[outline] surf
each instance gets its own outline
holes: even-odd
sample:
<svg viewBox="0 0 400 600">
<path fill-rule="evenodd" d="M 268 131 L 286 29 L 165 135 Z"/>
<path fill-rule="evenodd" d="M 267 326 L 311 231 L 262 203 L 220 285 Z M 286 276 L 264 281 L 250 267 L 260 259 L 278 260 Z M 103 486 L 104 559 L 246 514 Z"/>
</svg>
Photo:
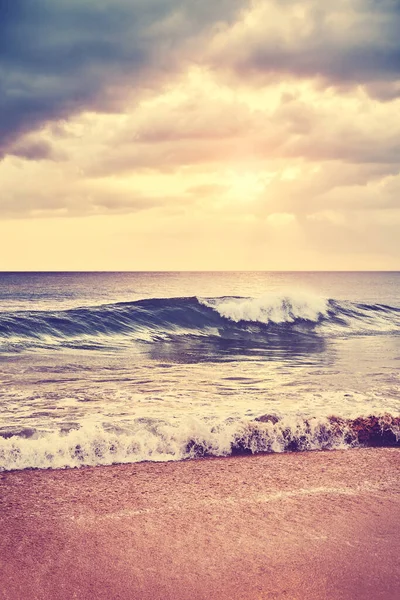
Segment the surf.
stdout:
<svg viewBox="0 0 400 600">
<path fill-rule="evenodd" d="M 255 420 L 237 419 L 211 420 L 188 418 L 178 421 L 172 419 L 163 421 L 151 419 L 133 421 L 127 428 L 105 426 L 99 423 L 87 422 L 69 431 L 45 433 L 31 429 L 13 433 L 0 432 L 0 470 L 8 471 L 32 468 L 47 469 L 132 463 L 147 461 L 160 462 L 233 455 L 267 453 L 299 452 L 367 447 L 400 447 L 400 417 L 389 414 L 374 415 L 350 419 L 337 416 L 325 417 L 304 417 L 300 415 L 282 416 L 270 414 L 261 416 Z"/>
</svg>

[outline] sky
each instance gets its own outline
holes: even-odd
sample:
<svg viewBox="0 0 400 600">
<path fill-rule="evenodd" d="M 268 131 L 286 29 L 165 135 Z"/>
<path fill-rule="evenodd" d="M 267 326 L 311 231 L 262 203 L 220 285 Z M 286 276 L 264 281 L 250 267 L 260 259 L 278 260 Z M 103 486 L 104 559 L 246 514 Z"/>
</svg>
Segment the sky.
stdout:
<svg viewBox="0 0 400 600">
<path fill-rule="evenodd" d="M 0 270 L 400 270 L 400 0 L 218 0 L 0 0 Z"/>
</svg>

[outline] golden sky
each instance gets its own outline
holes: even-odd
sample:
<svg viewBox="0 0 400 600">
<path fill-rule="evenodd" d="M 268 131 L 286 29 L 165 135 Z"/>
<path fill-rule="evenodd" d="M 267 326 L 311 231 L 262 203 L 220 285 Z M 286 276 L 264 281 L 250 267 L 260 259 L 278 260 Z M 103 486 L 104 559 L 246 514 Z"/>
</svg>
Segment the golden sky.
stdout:
<svg viewBox="0 0 400 600">
<path fill-rule="evenodd" d="M 63 0 L 17 0 L 0 4 L 0 270 L 261 270 L 400 269 L 400 2 L 396 0 L 337 0 L 334 4 L 317 0 Z"/>
</svg>

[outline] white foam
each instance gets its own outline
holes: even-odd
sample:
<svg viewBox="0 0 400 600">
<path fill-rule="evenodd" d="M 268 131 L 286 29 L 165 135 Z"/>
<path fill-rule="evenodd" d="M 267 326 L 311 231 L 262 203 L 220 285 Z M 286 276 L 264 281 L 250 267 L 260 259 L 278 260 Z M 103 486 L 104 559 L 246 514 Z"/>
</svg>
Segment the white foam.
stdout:
<svg viewBox="0 0 400 600">
<path fill-rule="evenodd" d="M 278 324 L 285 323 L 292 323 L 298 319 L 316 322 L 323 316 L 327 316 L 329 305 L 327 299 L 310 293 L 302 292 L 283 294 L 268 294 L 258 298 L 201 299 L 198 299 L 201 303 L 215 310 L 223 317 L 235 322 L 245 321 L 255 323 L 261 323 L 265 324 L 272 323 Z"/>
<path fill-rule="evenodd" d="M 96 423 L 86 422 L 77 430 L 71 430 L 66 434 L 56 432 L 32 437 L 28 439 L 16 436 L 6 439 L 0 438 L 0 470 L 16 470 L 30 468 L 58 468 L 103 465 L 149 461 L 173 461 L 202 456 L 227 456 L 233 451 L 266 452 L 282 452 L 290 448 L 291 442 L 298 443 L 301 450 L 327 449 L 331 448 L 344 447 L 344 434 L 336 434 L 326 418 L 305 419 L 299 416 L 281 419 L 278 423 L 249 421 L 242 419 L 234 420 L 208 421 L 191 418 L 161 422 L 135 422 L 126 430 L 111 431 Z"/>
</svg>

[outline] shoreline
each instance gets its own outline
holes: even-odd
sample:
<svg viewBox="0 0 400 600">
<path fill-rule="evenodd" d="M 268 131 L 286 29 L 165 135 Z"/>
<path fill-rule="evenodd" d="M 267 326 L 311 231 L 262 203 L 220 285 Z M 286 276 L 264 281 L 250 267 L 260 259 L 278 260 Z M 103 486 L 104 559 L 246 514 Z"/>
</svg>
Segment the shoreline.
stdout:
<svg viewBox="0 0 400 600">
<path fill-rule="evenodd" d="M 103 469 L 110 469 L 122 467 L 126 468 L 141 465 L 164 465 L 202 462 L 225 461 L 250 458 L 289 455 L 327 454 L 336 453 L 360 452 L 378 450 L 391 450 L 400 452 L 400 445 L 395 445 L 391 446 L 363 446 L 328 448 L 319 448 L 304 450 L 264 451 L 258 451 L 253 453 L 250 451 L 240 451 L 225 455 L 209 455 L 188 457 L 186 458 L 162 460 L 143 460 L 135 462 L 118 462 L 107 464 L 100 464 L 96 465 L 84 464 L 77 466 L 47 467 L 31 467 L 0 470 L 0 483 L 7 475 L 21 473 L 35 473 L 39 472 L 56 473 L 60 473 L 72 471 L 79 471 Z"/>
<path fill-rule="evenodd" d="M 66 433 L 52 432 L 40 437 L 32 437 L 36 430 L 28 428 L 21 429 L 18 433 L 0 431 L 0 472 L 11 472 L 15 470 L 73 468 L 78 467 L 125 464 L 135 464 L 139 462 L 161 462 L 180 461 L 189 459 L 278 453 L 365 448 L 400 448 L 400 416 L 386 413 L 350 418 L 336 416 L 320 417 L 280 417 L 274 414 L 265 414 L 250 420 L 243 418 L 215 429 L 212 424 L 199 432 L 185 432 L 181 438 L 176 430 L 166 434 L 162 431 L 139 431 L 139 437 L 143 437 L 141 446 L 135 447 L 134 434 L 116 436 L 102 428 L 88 429 L 84 427 L 70 430 Z M 156 441 L 157 449 L 153 448 Z"/>
<path fill-rule="evenodd" d="M 195 460 L 137 463 L 49 470 L 35 469 L 0 472 L 0 598 L 6 600 L 34 599 L 41 600 L 93 599 L 178 600 L 194 599 L 243 600 L 269 599 L 304 600 L 396 599 L 400 594 L 400 451 L 396 448 L 358 448 L 351 450 L 297 452 L 204 458 Z"/>
</svg>

